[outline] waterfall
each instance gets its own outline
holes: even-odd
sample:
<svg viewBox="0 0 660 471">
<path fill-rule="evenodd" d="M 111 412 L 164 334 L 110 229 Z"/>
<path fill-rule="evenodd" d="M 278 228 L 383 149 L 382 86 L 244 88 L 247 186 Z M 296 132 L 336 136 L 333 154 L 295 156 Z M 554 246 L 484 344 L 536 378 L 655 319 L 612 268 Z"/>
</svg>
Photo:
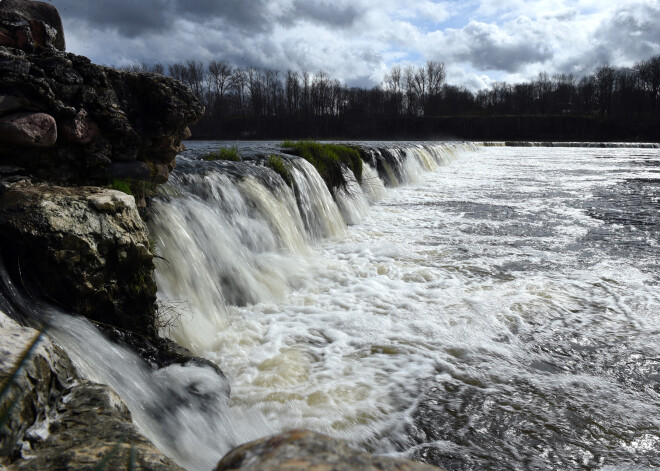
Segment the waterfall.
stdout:
<svg viewBox="0 0 660 471">
<path fill-rule="evenodd" d="M 546 142 L 524 141 L 486 141 L 478 144 L 479 146 L 488 147 L 558 147 L 581 148 L 628 148 L 651 149 L 656 149 L 660 148 L 660 143 L 610 142 Z"/>
<path fill-rule="evenodd" d="M 394 145 L 380 148 L 370 147 L 364 150 L 371 160 L 364 163 L 361 186 L 348 168 L 342 169 L 347 184 L 332 195 L 313 166 L 302 158 L 290 157 L 291 173 L 295 183 L 292 190 L 270 169 L 253 163 L 215 162 L 211 163 L 182 159 L 166 187 L 165 196 L 155 199 L 151 209 L 150 231 L 155 238 L 161 260 L 157 261 L 156 278 L 161 306 L 174 314 L 173 324 L 165 334 L 200 355 L 217 350 L 220 342 L 226 341 L 220 333 L 232 322 L 231 307 L 276 302 L 310 276 L 314 262 L 312 244 L 322 239 L 340 238 L 346 235 L 347 225 L 358 224 L 368 216 L 369 203 L 384 198 L 386 185 L 393 186 L 417 181 L 424 172 L 433 171 L 455 158 L 457 151 L 476 150 L 472 144 L 443 143 L 438 145 Z"/>
<path fill-rule="evenodd" d="M 446 143 L 441 145 L 421 144 L 412 144 L 408 145 L 400 144 L 370 149 L 370 165 L 376 170 L 384 185 L 391 187 L 418 182 L 424 173 L 436 171 L 439 167 L 447 165 L 461 152 L 477 150 L 477 146 L 471 143 Z"/>
<path fill-rule="evenodd" d="M 338 189 L 335 196 L 337 204 L 347 224 L 352 225 L 358 224 L 369 214 L 369 201 L 362 188 L 351 171 L 347 168 L 343 168 L 343 174 L 347 183 L 346 186 Z M 364 167 L 369 167 L 365 163 Z"/>
<path fill-rule="evenodd" d="M 369 217 L 369 203 L 385 197 L 385 187 L 413 181 L 418 171 L 429 171 L 448 160 L 452 152 L 448 145 L 434 146 L 426 145 L 416 148 L 368 149 L 374 159 L 364 165 L 360 185 L 349 169 L 343 169 L 347 184 L 332 195 L 312 165 L 299 157 L 290 160 L 294 184 L 291 189 L 274 171 L 251 162 L 203 162 L 180 158 L 178 167 L 151 206 L 149 224 L 158 255 L 156 277 L 161 315 L 171 316 L 172 325 L 161 332 L 195 353 L 221 363 L 218 352 L 257 344 L 264 325 L 234 314 L 240 306 L 262 305 L 260 313 L 267 313 L 269 303 L 277 303 L 315 274 L 314 266 L 319 262 L 316 245 L 321 241 L 341 238 L 348 234 L 347 224 L 357 224 Z M 94 381 L 110 385 L 127 404 L 139 429 L 162 451 L 188 470 L 211 469 L 225 452 L 239 444 L 282 430 L 282 422 L 273 426 L 261 410 L 241 401 L 240 391 L 229 400 L 230 383 L 211 367 L 189 364 L 152 369 L 133 352 L 106 339 L 92 323 L 51 308 L 33 306 L 21 299 L 22 311 L 31 312 L 30 317 L 47 320 L 53 325 L 49 333 L 68 353 L 83 375 Z M 306 355 L 293 349 L 280 348 L 282 362 L 262 361 L 257 368 L 274 374 L 255 380 L 255 386 L 268 388 L 283 382 L 305 381 Z M 8 310 L 5 299 L 0 296 L 0 308 Z M 338 386 L 338 398 L 346 394 L 343 386 Z M 374 404 L 385 418 L 388 410 Z"/>
<path fill-rule="evenodd" d="M 296 184 L 296 195 L 299 207 L 304 219 L 305 225 L 309 234 L 312 239 L 341 237 L 345 235 L 346 225 L 339 210 L 325 184 L 313 166 L 308 162 L 302 159 L 294 159 L 293 164 L 293 174 Z"/>
<path fill-rule="evenodd" d="M 211 366 L 189 363 L 182 365 L 175 364 L 159 369 L 153 369 L 131 350 L 110 341 L 89 321 L 27 298 L 15 287 L 0 258 L 0 310 L 30 325 L 48 325 L 48 333 L 67 353 L 82 376 L 95 382 L 108 385 L 121 397 L 131 412 L 134 421 L 142 433 L 158 448 L 184 468 L 197 471 L 212 469 L 228 450 L 242 443 L 256 439 L 273 431 L 261 413 L 253 410 L 228 407 L 230 386 L 226 378 L 220 375 Z"/>
</svg>

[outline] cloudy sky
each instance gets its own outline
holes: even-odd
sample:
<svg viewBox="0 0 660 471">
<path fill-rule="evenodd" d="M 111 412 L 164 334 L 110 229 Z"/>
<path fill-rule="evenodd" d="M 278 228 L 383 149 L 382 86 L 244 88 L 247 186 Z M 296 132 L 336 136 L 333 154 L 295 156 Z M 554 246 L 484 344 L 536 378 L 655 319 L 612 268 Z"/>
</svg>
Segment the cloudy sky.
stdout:
<svg viewBox="0 0 660 471">
<path fill-rule="evenodd" d="M 660 0 L 467 0 L 461 1 L 403 0 L 49 0 L 59 9 L 63 19 L 68 50 L 89 57 L 96 63 L 120 65 L 138 62 L 167 64 L 192 58 L 203 61 L 218 59 L 242 66 L 254 66 L 314 72 L 321 69 L 350 85 L 370 86 L 379 83 L 393 64 L 421 64 L 427 59 L 444 61 L 447 66 L 447 82 L 476 90 L 496 80 L 518 82 L 535 77 L 540 71 L 585 74 L 600 65 L 632 66 L 635 62 L 660 53 Z"/>
</svg>

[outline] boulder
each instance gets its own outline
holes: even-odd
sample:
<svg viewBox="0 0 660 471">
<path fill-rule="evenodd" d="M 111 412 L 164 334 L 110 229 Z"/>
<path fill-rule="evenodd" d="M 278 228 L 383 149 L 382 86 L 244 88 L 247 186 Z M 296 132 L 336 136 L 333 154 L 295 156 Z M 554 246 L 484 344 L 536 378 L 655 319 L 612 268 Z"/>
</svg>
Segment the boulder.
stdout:
<svg viewBox="0 0 660 471">
<path fill-rule="evenodd" d="M 261 439 L 238 447 L 229 452 L 217 465 L 216 471 L 305 471 L 309 470 L 326 471 L 439 471 L 436 467 L 403 459 L 374 455 L 356 450 L 343 441 L 309 431 L 296 430 Z"/>
<path fill-rule="evenodd" d="M 7 264 L 30 290 L 36 291 L 61 307 L 100 322 L 124 328 L 146 335 L 156 335 L 156 286 L 152 276 L 154 268 L 147 229 L 139 214 L 133 197 L 119 191 L 94 187 L 61 187 L 17 182 L 6 186 L 0 195 L 0 246 Z"/>
<path fill-rule="evenodd" d="M 56 8 L 52 5 L 44 2 L 24 0 L 3 0 L 0 4 L 0 22 L 11 25 L 17 25 L 13 29 L 14 34 L 4 34 L 5 38 L 10 38 L 15 35 L 18 30 L 23 38 L 29 37 L 33 43 L 43 48 L 54 48 L 61 51 L 65 51 L 65 41 L 61 18 Z M 6 43 L 0 38 L 0 45 L 12 45 Z M 14 47 L 20 47 L 14 41 Z M 25 38 L 22 45 L 25 47 Z"/>
<path fill-rule="evenodd" d="M 55 120 L 52 116 L 44 113 L 16 113 L 0 117 L 0 144 L 7 145 L 25 146 L 34 147 L 48 147 L 54 145 L 57 139 L 57 128 Z"/>
<path fill-rule="evenodd" d="M 61 348 L 43 336 L 12 383 L 8 393 L 0 398 L 2 407 L 12 400 L 17 400 L 6 425 L 0 431 L 0 468 L 7 471 L 57 469 L 97 470 L 99 462 L 115 450 L 113 457 L 103 469 L 126 469 L 132 446 L 135 459 L 135 469 L 146 469 L 160 471 L 178 471 L 182 469 L 160 452 L 138 431 L 125 404 L 109 387 L 93 383 L 80 377 L 68 356 Z M 7 380 L 21 356 L 39 334 L 33 329 L 22 327 L 0 311 L 0 382 Z"/>
</svg>

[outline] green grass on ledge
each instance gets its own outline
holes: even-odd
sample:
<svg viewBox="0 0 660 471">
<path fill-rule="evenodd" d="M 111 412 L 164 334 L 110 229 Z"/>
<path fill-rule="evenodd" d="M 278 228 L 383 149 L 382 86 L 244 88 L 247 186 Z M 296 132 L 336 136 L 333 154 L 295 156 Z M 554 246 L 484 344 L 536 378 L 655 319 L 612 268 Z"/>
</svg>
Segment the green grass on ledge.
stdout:
<svg viewBox="0 0 660 471">
<path fill-rule="evenodd" d="M 231 161 L 241 161 L 238 152 L 238 148 L 235 146 L 227 148 L 221 148 L 216 151 L 212 151 L 202 156 L 203 160 L 210 161 L 222 160 Z"/>
<path fill-rule="evenodd" d="M 286 151 L 303 158 L 312 164 L 323 179 L 330 190 L 335 190 L 338 188 L 346 186 L 346 181 L 341 170 L 341 164 L 346 165 L 353 173 L 360 183 L 362 175 L 362 160 L 358 151 L 351 147 L 339 144 L 322 144 L 318 142 L 310 141 L 285 141 L 280 145 Z"/>
</svg>

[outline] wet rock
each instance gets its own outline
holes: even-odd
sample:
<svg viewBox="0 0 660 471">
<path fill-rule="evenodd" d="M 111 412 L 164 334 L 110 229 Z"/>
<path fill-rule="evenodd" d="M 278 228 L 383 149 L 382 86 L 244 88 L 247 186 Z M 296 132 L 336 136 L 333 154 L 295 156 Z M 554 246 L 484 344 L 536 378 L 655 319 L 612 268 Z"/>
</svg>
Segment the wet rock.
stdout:
<svg viewBox="0 0 660 471">
<path fill-rule="evenodd" d="M 151 171 L 148 165 L 143 162 L 135 161 L 137 162 L 113 162 L 110 166 L 110 174 L 113 178 L 120 179 L 143 180 L 149 180 L 151 177 Z"/>
<path fill-rule="evenodd" d="M 109 339 L 131 350 L 140 356 L 143 361 L 153 369 L 160 369 L 174 364 L 183 366 L 192 364 L 193 365 L 212 368 L 220 377 L 226 378 L 224 374 L 216 364 L 204 358 L 195 356 L 188 350 L 169 339 L 158 337 L 149 337 L 132 332 L 125 329 L 104 325 L 98 325 L 99 330 L 103 332 Z"/>
<path fill-rule="evenodd" d="M 155 184 L 161 184 L 167 182 L 169 175 L 170 170 L 168 165 L 164 164 L 155 164 L 154 167 L 155 170 L 153 180 Z"/>
<path fill-rule="evenodd" d="M 360 470 L 387 471 L 431 471 L 440 469 L 431 466 L 402 459 L 373 455 L 353 449 L 346 442 L 323 435 L 307 431 L 296 430 L 255 441 L 233 449 L 217 464 L 216 471 L 231 471 L 235 470 L 248 471 L 305 471 L 309 470 L 322 471 L 356 471 Z"/>
<path fill-rule="evenodd" d="M 126 469 L 132 446 L 135 457 L 135 468 L 164 471 L 181 469 L 152 445 L 137 429 L 125 404 L 109 387 L 81 379 L 65 352 L 44 336 L 12 384 L 9 394 L 0 399 L 3 406 L 14 398 L 18 401 L 0 435 L 0 468 L 8 470 L 76 469 L 85 470 L 97 469 L 99 462 L 116 448 L 115 453 L 104 469 Z M 35 330 L 20 326 L 0 311 L 0 381 L 7 379 L 20 357 L 38 334 Z"/>
<path fill-rule="evenodd" d="M 0 144 L 10 145 L 40 147 L 48 147 L 54 145 L 57 139 L 57 127 L 53 117 L 44 113 L 17 113 L 9 115 L 0 118 Z"/>
<path fill-rule="evenodd" d="M 103 323 L 125 328 L 146 335 L 156 335 L 155 310 L 156 285 L 153 279 L 153 256 L 150 251 L 146 226 L 138 214 L 134 198 L 119 191 L 94 187 L 62 187 L 42 185 L 32 185 L 27 182 L 9 184 L 0 197 L 0 247 L 8 264 L 26 285 L 62 307 Z"/>
</svg>

